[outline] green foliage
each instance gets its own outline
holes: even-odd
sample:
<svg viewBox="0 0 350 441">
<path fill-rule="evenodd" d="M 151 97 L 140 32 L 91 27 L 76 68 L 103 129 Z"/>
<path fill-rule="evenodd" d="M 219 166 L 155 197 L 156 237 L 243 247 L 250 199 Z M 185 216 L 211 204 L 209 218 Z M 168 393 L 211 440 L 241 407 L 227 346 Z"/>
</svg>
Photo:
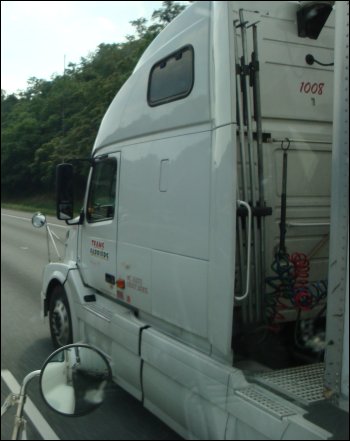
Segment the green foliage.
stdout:
<svg viewBox="0 0 350 441">
<path fill-rule="evenodd" d="M 184 6 L 177 3 L 173 1 L 163 1 L 163 7 L 153 12 L 152 19 L 155 20 L 155 19 L 159 19 L 160 25 L 161 26 L 163 27 L 170 23 L 184 8 Z"/>
<path fill-rule="evenodd" d="M 75 158 L 89 158 L 101 120 L 108 106 L 118 91 L 130 75 L 143 52 L 156 36 L 185 6 L 172 1 L 164 1 L 161 9 L 154 11 L 152 18 L 153 24 L 149 25 L 146 19 L 140 18 L 131 22 L 135 29 L 137 36 L 126 36 L 126 43 L 100 44 L 94 53 L 82 58 L 79 64 L 69 63 L 63 75 L 57 75 L 48 80 L 29 78 L 27 89 L 17 94 L 8 94 L 2 89 L 1 94 L 1 192 L 4 199 L 17 196 L 24 197 L 37 194 L 47 194 L 54 190 L 55 166 L 63 160 Z M 83 190 L 86 178 L 82 170 L 78 175 L 78 182 Z"/>
</svg>

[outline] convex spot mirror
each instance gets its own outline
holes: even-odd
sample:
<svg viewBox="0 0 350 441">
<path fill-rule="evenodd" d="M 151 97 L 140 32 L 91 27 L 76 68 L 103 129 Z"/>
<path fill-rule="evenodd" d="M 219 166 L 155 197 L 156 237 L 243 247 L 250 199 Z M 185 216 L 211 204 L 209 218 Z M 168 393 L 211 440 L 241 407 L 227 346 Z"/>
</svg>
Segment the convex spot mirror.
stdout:
<svg viewBox="0 0 350 441">
<path fill-rule="evenodd" d="M 111 369 L 108 360 L 100 351 L 87 345 L 73 344 L 59 349 L 52 354 L 45 362 L 40 375 L 40 387 L 42 395 L 46 403 L 54 410 L 61 414 L 73 416 L 80 416 L 91 412 L 101 405 L 104 399 L 106 388 L 111 378 Z"/>
<path fill-rule="evenodd" d="M 38 212 L 34 214 L 32 218 L 32 224 L 35 228 L 39 228 L 43 227 L 46 223 L 46 217 L 42 213 Z"/>
</svg>

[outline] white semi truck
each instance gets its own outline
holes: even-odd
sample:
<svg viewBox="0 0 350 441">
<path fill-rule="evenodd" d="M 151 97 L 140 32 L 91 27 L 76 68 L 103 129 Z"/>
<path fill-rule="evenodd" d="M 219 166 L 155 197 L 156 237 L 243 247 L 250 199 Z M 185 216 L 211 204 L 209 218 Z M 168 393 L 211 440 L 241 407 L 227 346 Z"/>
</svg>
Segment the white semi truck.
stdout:
<svg viewBox="0 0 350 441">
<path fill-rule="evenodd" d="M 82 340 L 99 348 L 111 359 L 114 380 L 185 439 L 348 439 L 349 368 L 348 363 L 348 91 L 348 2 L 227 1 L 213 2 L 199 1 L 190 6 L 159 34 L 142 56 L 134 70 L 107 110 L 94 143 L 84 205 L 78 218 L 73 218 L 73 164 L 65 163 L 57 167 L 57 216 L 70 224 L 64 260 L 46 265 L 41 296 L 44 316 L 48 315 L 55 347 Z"/>
</svg>

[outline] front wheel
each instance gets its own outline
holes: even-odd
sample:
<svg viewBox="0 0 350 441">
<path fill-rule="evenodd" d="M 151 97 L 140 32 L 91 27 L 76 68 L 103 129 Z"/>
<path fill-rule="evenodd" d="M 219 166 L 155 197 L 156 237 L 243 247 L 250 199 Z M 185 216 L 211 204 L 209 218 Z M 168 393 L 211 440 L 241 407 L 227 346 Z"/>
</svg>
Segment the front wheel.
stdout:
<svg viewBox="0 0 350 441">
<path fill-rule="evenodd" d="M 49 318 L 51 337 L 54 347 L 57 348 L 73 343 L 72 332 L 72 325 L 70 311 L 68 302 L 66 294 L 64 289 L 60 284 L 54 288 L 50 302 L 49 311 Z"/>
</svg>

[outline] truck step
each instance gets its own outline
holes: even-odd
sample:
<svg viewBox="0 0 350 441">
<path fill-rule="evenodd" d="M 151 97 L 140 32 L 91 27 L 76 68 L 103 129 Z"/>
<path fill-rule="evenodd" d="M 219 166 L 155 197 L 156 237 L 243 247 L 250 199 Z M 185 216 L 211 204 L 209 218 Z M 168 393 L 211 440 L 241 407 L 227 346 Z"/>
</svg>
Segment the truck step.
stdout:
<svg viewBox="0 0 350 441">
<path fill-rule="evenodd" d="M 90 303 L 88 304 L 83 306 L 84 309 L 108 322 L 111 322 L 113 315 L 113 313 L 107 309 L 94 303 Z"/>
<path fill-rule="evenodd" d="M 276 417 L 280 419 L 290 416 L 295 415 L 296 411 L 286 402 L 285 404 L 276 401 L 275 397 L 267 391 L 257 385 L 253 385 L 235 392 L 236 394 L 245 400 L 266 411 Z"/>
</svg>

